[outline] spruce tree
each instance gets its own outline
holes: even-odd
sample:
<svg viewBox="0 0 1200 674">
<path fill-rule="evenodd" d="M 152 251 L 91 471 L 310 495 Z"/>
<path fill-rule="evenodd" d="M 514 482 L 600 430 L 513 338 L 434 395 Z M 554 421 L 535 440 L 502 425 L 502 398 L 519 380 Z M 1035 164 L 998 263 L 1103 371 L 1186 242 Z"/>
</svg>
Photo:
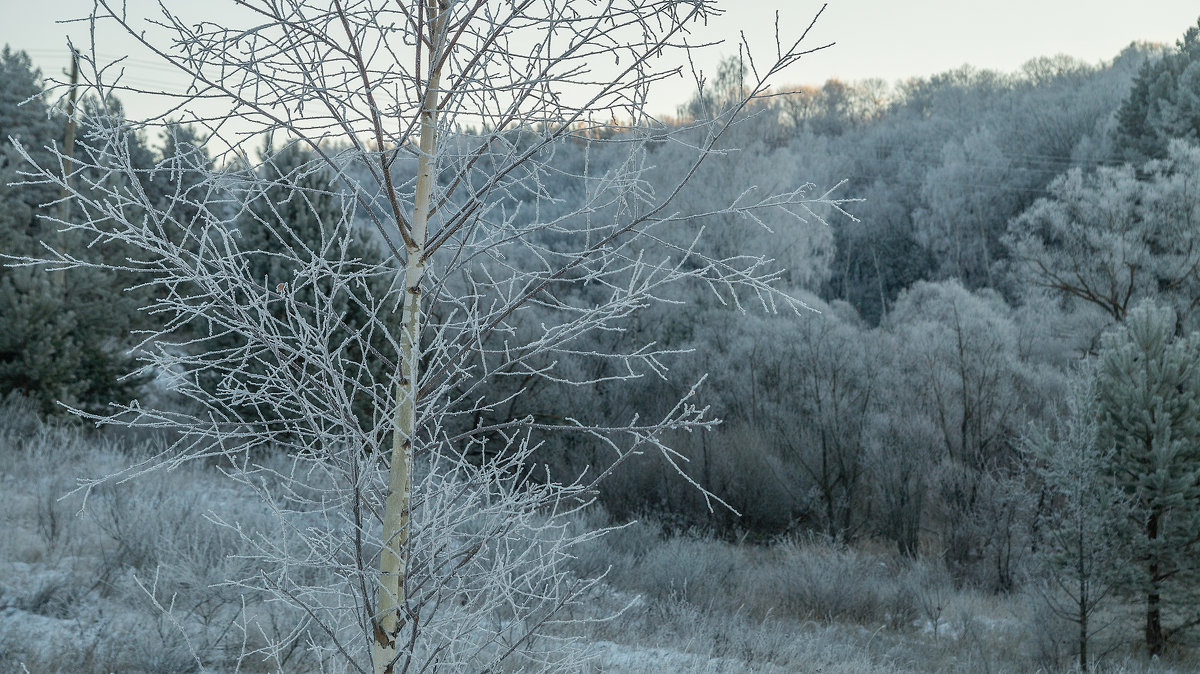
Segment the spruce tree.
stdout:
<svg viewBox="0 0 1200 674">
<path fill-rule="evenodd" d="M 1114 447 L 1107 473 L 1131 503 L 1134 516 L 1127 518 L 1122 534 L 1129 573 L 1118 585 L 1145 600 L 1145 644 L 1150 655 L 1160 655 L 1171 635 L 1195 623 L 1200 592 L 1200 480 L 1200 332 L 1177 338 L 1174 312 L 1145 301 L 1130 311 L 1125 324 L 1103 337 L 1097 381 L 1099 440 Z"/>
</svg>

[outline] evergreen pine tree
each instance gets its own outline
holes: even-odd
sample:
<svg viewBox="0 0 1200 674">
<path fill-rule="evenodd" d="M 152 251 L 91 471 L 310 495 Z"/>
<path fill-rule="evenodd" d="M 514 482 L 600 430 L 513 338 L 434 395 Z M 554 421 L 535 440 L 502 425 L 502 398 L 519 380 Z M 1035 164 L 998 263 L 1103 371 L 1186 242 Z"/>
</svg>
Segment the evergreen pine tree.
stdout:
<svg viewBox="0 0 1200 674">
<path fill-rule="evenodd" d="M 1119 556 L 1115 533 L 1128 515 L 1126 500 L 1105 473 L 1114 460 L 1113 446 L 1100 439 L 1095 367 L 1085 366 L 1068 389 L 1064 414 L 1054 414 L 1049 424 L 1035 426 L 1024 441 L 1023 446 L 1044 486 L 1050 519 L 1037 551 L 1038 559 L 1046 569 L 1049 588 L 1045 598 L 1054 612 L 1077 626 L 1077 652 L 1080 671 L 1087 672 L 1089 667 L 1089 641 L 1102 626 L 1093 623 L 1093 616 L 1109 597 L 1114 588 L 1113 579 Z"/>
<path fill-rule="evenodd" d="M 40 77 L 26 54 L 5 48 L 0 54 L 0 139 L 4 139 L 0 157 L 0 254 L 7 256 L 0 268 L 0 357 L 0 395 L 17 390 L 35 400 L 44 413 L 56 412 L 58 402 L 95 411 L 110 401 L 131 398 L 145 380 L 122 378 L 134 368 L 134 361 L 125 351 L 131 343 L 131 332 L 140 325 L 138 295 L 120 292 L 124 282 L 112 273 L 89 269 L 48 274 L 44 268 L 11 266 L 18 258 L 44 255 L 43 243 L 52 241 L 63 250 L 82 251 L 87 242 L 58 231 L 59 226 L 45 217 L 60 214 L 44 206 L 61 196 L 55 186 L 43 184 L 19 184 L 22 162 L 9 139 L 19 142 L 37 162 L 48 161 L 52 155 L 44 148 L 61 140 L 64 129 L 61 119 L 53 117 L 43 99 Z M 92 253 L 119 260 L 123 252 L 111 244 L 93 242 Z M 150 150 L 140 146 L 141 153 L 149 156 Z M 93 104 L 89 114 L 96 114 L 98 107 Z"/>
<path fill-rule="evenodd" d="M 1156 61 L 1149 61 L 1142 67 L 1126 100 L 1117 113 L 1118 124 L 1114 138 L 1114 150 L 1120 158 L 1136 163 L 1151 159 L 1165 159 L 1170 139 L 1183 138 L 1195 142 L 1200 141 L 1200 22 L 1189 29 L 1177 44 L 1177 50 Z"/>
<path fill-rule="evenodd" d="M 1150 655 L 1159 655 L 1174 632 L 1196 623 L 1200 596 L 1200 477 L 1200 332 L 1177 338 L 1174 312 L 1146 301 L 1131 310 L 1124 324 L 1103 338 L 1097 384 L 1100 441 L 1114 445 L 1113 457 L 1107 472 L 1130 501 L 1135 515 L 1127 520 L 1123 535 L 1130 574 L 1119 583 L 1124 589 L 1145 599 L 1145 642 Z M 1169 621 L 1176 622 L 1173 628 L 1163 626 Z"/>
</svg>

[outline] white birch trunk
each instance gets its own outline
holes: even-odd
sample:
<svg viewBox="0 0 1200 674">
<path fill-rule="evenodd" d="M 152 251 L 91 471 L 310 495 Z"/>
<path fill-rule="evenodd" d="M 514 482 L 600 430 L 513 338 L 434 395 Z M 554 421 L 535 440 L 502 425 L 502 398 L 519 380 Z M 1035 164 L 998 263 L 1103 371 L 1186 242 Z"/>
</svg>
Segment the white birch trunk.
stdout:
<svg viewBox="0 0 1200 674">
<path fill-rule="evenodd" d="M 437 142 L 438 102 L 441 75 L 439 63 L 441 52 L 439 45 L 445 19 L 441 0 L 431 0 L 426 4 L 434 49 L 430 50 L 431 67 L 429 81 L 422 101 L 420 147 L 414 209 L 406 262 L 400 360 L 401 372 L 396 388 L 395 425 L 387 496 L 383 518 L 383 545 L 381 556 L 374 644 L 372 661 L 376 674 L 392 674 L 398 651 L 397 639 L 407 620 L 405 613 L 411 490 L 412 450 L 416 427 L 416 403 L 419 387 L 421 312 L 420 285 L 425 273 L 425 249 L 434 182 L 434 154 Z"/>
</svg>

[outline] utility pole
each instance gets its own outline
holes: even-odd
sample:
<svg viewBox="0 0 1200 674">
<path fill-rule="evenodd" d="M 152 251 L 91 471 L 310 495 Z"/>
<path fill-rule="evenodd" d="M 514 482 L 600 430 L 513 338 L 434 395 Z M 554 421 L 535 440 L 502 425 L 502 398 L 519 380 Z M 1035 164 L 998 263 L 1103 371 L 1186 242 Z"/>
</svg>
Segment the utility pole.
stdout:
<svg viewBox="0 0 1200 674">
<path fill-rule="evenodd" d="M 76 132 L 76 121 L 75 117 L 78 76 L 78 53 L 72 48 L 71 56 L 70 87 L 68 94 L 66 113 L 67 117 L 64 139 L 64 150 L 65 160 L 64 164 L 65 176 L 68 186 L 64 186 L 62 193 L 63 198 L 59 206 L 59 219 L 65 221 L 69 215 L 70 203 L 66 200 L 70 179 L 70 175 L 73 170 L 73 155 Z"/>
</svg>

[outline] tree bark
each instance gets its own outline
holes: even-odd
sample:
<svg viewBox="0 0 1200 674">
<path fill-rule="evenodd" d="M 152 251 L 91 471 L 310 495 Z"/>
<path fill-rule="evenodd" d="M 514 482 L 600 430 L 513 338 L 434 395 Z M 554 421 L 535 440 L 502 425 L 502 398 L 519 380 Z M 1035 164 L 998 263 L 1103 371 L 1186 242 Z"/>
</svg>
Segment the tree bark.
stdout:
<svg viewBox="0 0 1200 674">
<path fill-rule="evenodd" d="M 373 662 L 375 674 L 392 674 L 397 659 L 399 635 L 407 624 L 407 549 L 409 537 L 413 440 L 416 432 L 416 409 L 420 375 L 421 283 L 426 269 L 425 250 L 434 181 L 434 154 L 437 144 L 438 103 L 441 74 L 440 66 L 441 54 L 440 43 L 445 21 L 443 0 L 428 0 L 426 7 L 430 29 L 430 77 L 422 100 L 421 127 L 416 189 L 410 236 L 412 243 L 406 246 L 406 261 L 401 336 L 400 375 L 396 388 L 395 425 L 387 494 L 383 519 L 383 543 L 376 605 Z"/>
<path fill-rule="evenodd" d="M 1156 554 L 1152 548 L 1148 569 L 1150 588 L 1147 594 L 1145 634 L 1147 650 L 1150 656 L 1161 655 L 1164 645 L 1164 638 L 1161 621 L 1160 568 Z M 1147 520 L 1146 529 L 1147 538 L 1153 548 L 1154 542 L 1158 538 L 1160 513 L 1159 508 L 1155 506 Z"/>
<path fill-rule="evenodd" d="M 1084 536 L 1081 529 L 1077 531 L 1076 569 L 1079 579 L 1078 614 L 1079 634 L 1079 670 L 1084 673 L 1088 672 L 1088 650 L 1089 630 L 1088 619 L 1091 608 L 1090 587 L 1090 576 L 1086 560 L 1084 546 Z"/>
</svg>

